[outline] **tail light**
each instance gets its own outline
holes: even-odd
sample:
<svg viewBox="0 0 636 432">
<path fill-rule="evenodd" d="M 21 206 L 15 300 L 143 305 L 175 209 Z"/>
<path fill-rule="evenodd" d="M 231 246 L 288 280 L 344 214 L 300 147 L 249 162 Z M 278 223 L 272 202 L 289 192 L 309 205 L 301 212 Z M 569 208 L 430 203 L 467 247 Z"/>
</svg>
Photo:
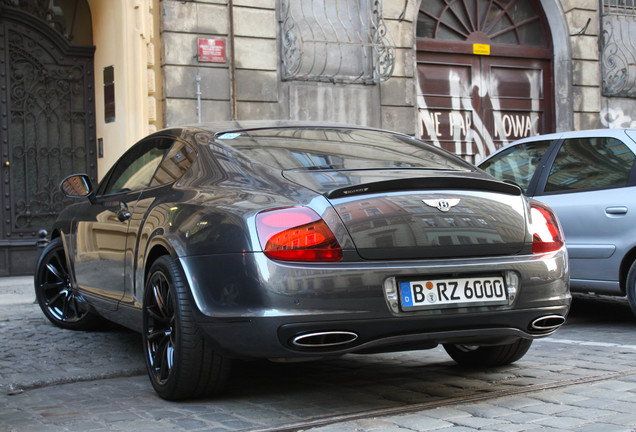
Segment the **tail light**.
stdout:
<svg viewBox="0 0 636 432">
<path fill-rule="evenodd" d="M 339 261 L 342 257 L 342 250 L 335 236 L 321 217 L 312 210 L 306 207 L 289 207 L 261 212 L 256 217 L 256 226 L 260 243 L 266 256 L 272 259 L 290 261 Z"/>
<path fill-rule="evenodd" d="M 530 227 L 533 238 L 532 253 L 541 253 L 555 251 L 561 248 L 564 244 L 564 237 L 559 223 L 555 215 L 551 209 L 545 205 L 537 202 L 530 203 L 531 211 L 531 220 Z"/>
</svg>

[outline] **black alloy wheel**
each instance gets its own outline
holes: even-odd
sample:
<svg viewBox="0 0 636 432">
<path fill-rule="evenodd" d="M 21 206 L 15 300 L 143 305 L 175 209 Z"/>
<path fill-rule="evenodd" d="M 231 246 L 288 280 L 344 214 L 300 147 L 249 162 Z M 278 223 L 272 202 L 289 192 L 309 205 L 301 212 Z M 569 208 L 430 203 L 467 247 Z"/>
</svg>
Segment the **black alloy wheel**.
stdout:
<svg viewBox="0 0 636 432">
<path fill-rule="evenodd" d="M 533 341 L 529 339 L 520 339 L 510 344 L 487 346 L 478 346 L 455 344 L 443 344 L 444 348 L 451 358 L 461 365 L 471 367 L 489 367 L 506 365 L 514 362 L 522 358 L 527 353 Z"/>
<path fill-rule="evenodd" d="M 175 336 L 174 332 L 175 316 L 173 300 L 172 285 L 161 272 L 155 272 L 149 282 L 149 300 L 144 308 L 145 316 L 145 323 L 146 347 L 152 380 L 164 386 L 170 375 L 174 364 L 174 354 Z"/>
<path fill-rule="evenodd" d="M 39 257 L 34 279 L 36 299 L 45 316 L 54 324 L 62 328 L 76 330 L 87 330 L 93 328 L 99 321 L 99 317 L 87 302 L 72 286 L 62 240 L 58 237 L 50 242 Z"/>
<path fill-rule="evenodd" d="M 226 384 L 230 369 L 230 360 L 221 356 L 214 351 L 209 341 L 203 337 L 197 329 L 191 304 L 187 284 L 177 261 L 169 256 L 162 256 L 155 261 L 150 269 L 145 287 L 143 313 L 143 344 L 147 369 L 152 385 L 160 397 L 169 400 L 177 400 L 209 396 L 220 393 Z"/>
</svg>

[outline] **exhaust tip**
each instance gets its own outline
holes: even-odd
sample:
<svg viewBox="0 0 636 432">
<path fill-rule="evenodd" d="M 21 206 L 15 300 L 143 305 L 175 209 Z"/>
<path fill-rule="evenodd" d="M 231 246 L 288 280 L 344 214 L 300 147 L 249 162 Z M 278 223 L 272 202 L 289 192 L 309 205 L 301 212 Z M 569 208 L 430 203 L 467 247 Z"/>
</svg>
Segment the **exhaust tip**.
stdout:
<svg viewBox="0 0 636 432">
<path fill-rule="evenodd" d="M 349 344 L 356 340 L 359 336 L 355 333 L 346 331 L 328 331 L 324 332 L 318 332 L 300 335 L 293 338 L 292 341 L 292 345 L 302 348 L 323 348 L 339 346 Z"/>
<path fill-rule="evenodd" d="M 560 315 L 548 315 L 535 319 L 531 324 L 532 329 L 544 332 L 548 331 L 552 331 L 557 329 L 565 323 L 565 317 Z"/>
</svg>

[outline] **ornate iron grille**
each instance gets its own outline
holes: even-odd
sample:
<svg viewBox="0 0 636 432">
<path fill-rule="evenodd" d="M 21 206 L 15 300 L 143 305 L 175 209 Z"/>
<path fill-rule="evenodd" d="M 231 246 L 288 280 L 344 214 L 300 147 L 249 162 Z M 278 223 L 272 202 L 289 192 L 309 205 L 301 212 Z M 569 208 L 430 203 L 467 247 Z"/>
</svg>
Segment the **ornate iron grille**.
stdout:
<svg viewBox="0 0 636 432">
<path fill-rule="evenodd" d="M 615 14 L 624 15 L 636 15 L 636 2 L 633 0 L 603 0 L 602 7 L 602 11 L 603 15 Z"/>
<path fill-rule="evenodd" d="M 59 181 L 65 176 L 74 172 L 86 172 L 94 178 L 96 173 L 94 147 L 94 115 L 92 105 L 93 82 L 92 77 L 92 48 L 61 48 L 30 27 L 27 17 L 24 23 L 19 22 L 21 14 L 15 13 L 16 21 L 8 21 L 0 24 L 0 44 L 9 49 L 0 53 L 8 58 L 6 78 L 8 117 L 8 129 L 3 130 L 4 154 L 6 159 L 3 164 L 3 208 L 4 220 L 2 231 L 6 240 L 34 238 L 39 228 L 49 229 L 58 213 L 67 203 L 58 188 Z M 76 56 L 68 55 L 75 50 Z"/>
<path fill-rule="evenodd" d="M 636 98 L 636 45 L 633 40 L 633 36 L 636 32 L 636 2 L 632 0 L 604 0 L 601 19 L 602 23 L 602 41 L 601 58 L 602 80 L 602 91 L 604 96 L 628 97 Z"/>
<path fill-rule="evenodd" d="M 281 36 L 282 78 L 288 80 L 321 81 L 327 82 L 375 84 L 391 77 L 395 63 L 395 49 L 382 15 L 382 6 L 380 0 L 281 0 Z"/>
<path fill-rule="evenodd" d="M 475 37 L 495 43 L 522 45 L 532 45 L 543 46 L 545 42 L 538 8 L 534 1 L 518 0 L 499 1 L 495 0 L 427 0 L 422 2 L 418 17 L 417 36 L 426 38 L 459 41 L 476 41 Z"/>
</svg>

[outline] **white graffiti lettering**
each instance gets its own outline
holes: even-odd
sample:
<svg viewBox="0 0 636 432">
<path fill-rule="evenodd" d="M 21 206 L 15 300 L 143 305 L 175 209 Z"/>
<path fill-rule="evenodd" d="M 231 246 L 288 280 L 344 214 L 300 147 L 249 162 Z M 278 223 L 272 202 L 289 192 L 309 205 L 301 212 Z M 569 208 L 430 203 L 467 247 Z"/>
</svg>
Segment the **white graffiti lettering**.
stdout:
<svg viewBox="0 0 636 432">
<path fill-rule="evenodd" d="M 442 136 L 440 129 L 440 116 L 443 114 L 440 112 L 427 112 L 430 117 L 429 121 L 425 121 L 423 122 L 426 128 L 427 133 L 429 137 L 432 137 L 434 132 L 436 138 Z M 427 114 L 423 114 L 424 116 Z"/>
<path fill-rule="evenodd" d="M 521 138 L 540 134 L 541 114 L 540 108 L 541 88 L 541 74 L 535 70 L 525 73 L 529 86 L 528 99 L 530 103 L 525 112 L 506 112 L 498 97 L 490 97 L 489 93 L 502 94 L 499 88 L 474 86 L 470 93 L 490 102 L 492 108 L 484 112 L 483 107 L 475 107 L 473 98 L 454 96 L 467 93 L 461 89 L 461 80 L 459 74 L 451 69 L 448 78 L 451 98 L 447 108 L 439 106 L 435 107 L 428 106 L 426 98 L 423 94 L 418 94 L 419 122 L 420 136 L 431 141 L 435 146 L 449 148 L 449 144 L 454 144 L 454 152 L 470 161 L 474 162 L 515 140 Z M 487 82 L 491 86 L 497 86 L 501 84 L 490 77 L 485 77 L 489 79 L 476 81 Z M 493 117 L 486 119 L 481 116 L 489 111 Z"/>
<path fill-rule="evenodd" d="M 464 115 L 459 112 L 452 111 L 448 113 L 449 123 L 449 134 L 453 135 L 459 127 L 459 133 L 461 137 L 467 138 L 472 125 L 471 113 L 464 113 Z"/>
<path fill-rule="evenodd" d="M 606 127 L 614 129 L 615 128 L 636 128 L 636 120 L 633 120 L 631 116 L 625 114 L 622 108 L 603 108 L 600 113 L 601 117 L 600 119 L 602 124 Z"/>
<path fill-rule="evenodd" d="M 533 122 L 530 115 L 516 115 L 504 114 L 501 119 L 502 129 L 504 138 L 514 138 L 514 139 L 531 136 L 537 133 L 533 129 Z M 500 138 L 500 128 L 495 128 L 495 138 Z"/>
<path fill-rule="evenodd" d="M 472 127 L 471 112 L 464 112 L 450 111 L 446 113 L 438 111 L 423 111 L 422 114 L 424 127 L 429 138 L 437 137 L 438 138 L 445 136 L 451 136 L 461 140 L 467 139 Z M 442 127 L 447 125 L 448 131 Z M 442 120 L 447 120 L 446 125 Z"/>
</svg>

